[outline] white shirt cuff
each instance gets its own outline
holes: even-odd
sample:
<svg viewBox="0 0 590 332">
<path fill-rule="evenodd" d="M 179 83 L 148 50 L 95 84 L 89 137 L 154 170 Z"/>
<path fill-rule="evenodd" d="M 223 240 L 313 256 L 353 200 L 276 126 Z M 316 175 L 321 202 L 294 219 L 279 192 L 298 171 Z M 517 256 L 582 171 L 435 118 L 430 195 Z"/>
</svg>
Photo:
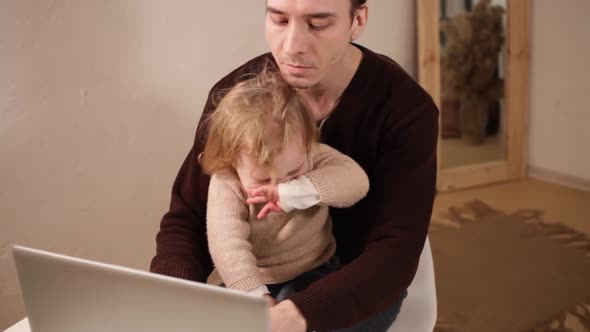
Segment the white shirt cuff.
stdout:
<svg viewBox="0 0 590 332">
<path fill-rule="evenodd" d="M 303 210 L 311 207 L 317 205 L 320 201 L 319 193 L 309 178 L 303 175 L 284 183 L 280 183 L 278 187 L 280 206 L 285 212 L 289 212 L 295 209 Z"/>
</svg>

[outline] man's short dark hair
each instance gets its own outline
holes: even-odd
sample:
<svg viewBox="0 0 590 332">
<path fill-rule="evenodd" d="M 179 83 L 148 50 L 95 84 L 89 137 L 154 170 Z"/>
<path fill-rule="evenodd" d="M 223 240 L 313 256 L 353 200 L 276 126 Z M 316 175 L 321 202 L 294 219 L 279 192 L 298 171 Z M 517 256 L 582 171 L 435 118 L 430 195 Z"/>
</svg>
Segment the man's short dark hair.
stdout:
<svg viewBox="0 0 590 332">
<path fill-rule="evenodd" d="M 361 7 L 366 4 L 367 0 L 351 0 L 351 9 L 350 13 L 351 15 L 351 19 L 354 18 L 355 11 Z"/>
</svg>

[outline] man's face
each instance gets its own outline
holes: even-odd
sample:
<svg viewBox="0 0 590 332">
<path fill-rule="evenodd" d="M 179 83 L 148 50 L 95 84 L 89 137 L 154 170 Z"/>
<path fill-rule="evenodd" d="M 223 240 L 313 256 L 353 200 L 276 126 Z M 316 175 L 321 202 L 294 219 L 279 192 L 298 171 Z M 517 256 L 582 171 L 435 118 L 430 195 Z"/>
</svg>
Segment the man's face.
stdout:
<svg viewBox="0 0 590 332">
<path fill-rule="evenodd" d="M 332 72 L 338 70 L 338 66 L 346 53 L 353 36 L 352 32 L 355 26 L 351 23 L 350 12 L 350 0 L 267 0 L 267 10 L 265 24 L 265 29 L 267 42 L 285 80 L 291 85 L 297 88 L 310 88 L 316 85 Z"/>
</svg>

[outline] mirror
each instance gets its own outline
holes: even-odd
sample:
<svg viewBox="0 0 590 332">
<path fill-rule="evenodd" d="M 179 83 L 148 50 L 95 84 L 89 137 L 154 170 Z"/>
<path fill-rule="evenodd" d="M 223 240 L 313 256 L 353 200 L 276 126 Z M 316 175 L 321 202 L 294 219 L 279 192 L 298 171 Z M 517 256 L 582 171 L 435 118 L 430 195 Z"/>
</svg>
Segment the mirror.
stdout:
<svg viewBox="0 0 590 332">
<path fill-rule="evenodd" d="M 505 127 L 503 123 L 505 110 L 504 95 L 504 79 L 506 15 L 506 0 L 440 0 L 440 19 L 439 26 L 440 32 L 441 108 L 441 169 L 450 168 L 497 160 L 506 160 L 506 138 Z"/>
<path fill-rule="evenodd" d="M 438 190 L 445 191 L 464 188 L 523 177 L 526 172 L 526 136 L 528 109 L 529 25 L 530 0 L 417 0 L 418 54 L 418 78 L 420 83 L 432 96 L 440 110 L 439 170 Z"/>
</svg>

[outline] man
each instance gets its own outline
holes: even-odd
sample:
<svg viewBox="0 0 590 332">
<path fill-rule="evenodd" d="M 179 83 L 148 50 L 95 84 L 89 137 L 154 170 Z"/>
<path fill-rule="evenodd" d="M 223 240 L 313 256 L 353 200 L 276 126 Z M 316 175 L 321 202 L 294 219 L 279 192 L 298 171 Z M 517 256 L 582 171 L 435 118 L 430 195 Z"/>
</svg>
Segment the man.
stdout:
<svg viewBox="0 0 590 332">
<path fill-rule="evenodd" d="M 266 0 L 265 36 L 272 53 L 257 57 L 228 75 L 212 88 L 203 115 L 214 111 L 214 99 L 246 75 L 256 72 L 268 58 L 276 62 L 284 79 L 297 89 L 321 127 L 321 140 L 356 160 L 368 174 L 372 188 L 366 198 L 350 209 L 330 209 L 337 243 L 337 254 L 343 264 L 342 268 L 312 283 L 308 287 L 270 309 L 271 331 L 335 330 L 352 327 L 349 331 L 385 331 L 396 316 L 406 291 L 414 276 L 429 224 L 435 192 L 436 172 L 436 146 L 438 131 L 438 112 L 431 98 L 392 60 L 353 43 L 361 34 L 367 23 L 368 8 L 365 0 Z M 157 240 L 157 252 L 150 267 L 153 272 L 204 282 L 213 269 L 207 246 L 205 227 L 208 177 L 203 175 L 197 158 L 203 149 L 205 128 L 202 120 L 198 126 L 195 143 L 182 166 L 173 187 L 170 210 L 163 218 Z"/>
</svg>

